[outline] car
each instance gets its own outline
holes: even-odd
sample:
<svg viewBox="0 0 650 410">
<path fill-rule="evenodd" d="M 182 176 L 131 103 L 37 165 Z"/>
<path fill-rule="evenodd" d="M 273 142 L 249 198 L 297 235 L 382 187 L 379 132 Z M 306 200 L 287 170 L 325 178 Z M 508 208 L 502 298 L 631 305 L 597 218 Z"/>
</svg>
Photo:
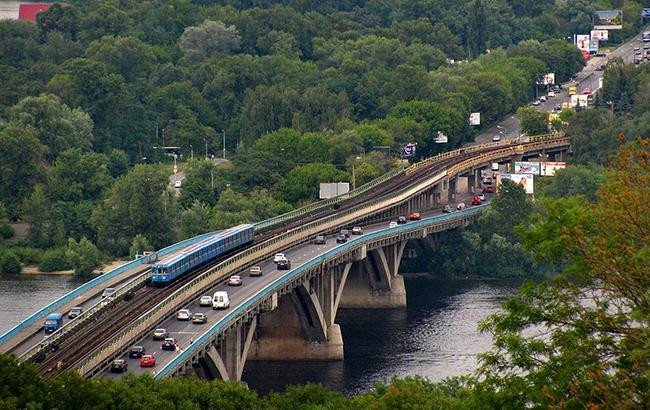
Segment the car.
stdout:
<svg viewBox="0 0 650 410">
<path fill-rule="evenodd" d="M 326 240 L 324 235 L 317 235 L 314 240 L 314 244 L 318 245 L 322 245 L 326 244 Z"/>
<path fill-rule="evenodd" d="M 199 302 L 199 306 L 212 306 L 212 297 L 209 295 L 205 295 L 201 297 Z"/>
<path fill-rule="evenodd" d="M 495 142 L 497 142 L 501 141 L 501 136 L 499 135 L 495 135 L 492 137 L 492 141 Z"/>
<path fill-rule="evenodd" d="M 604 71 L 606 67 L 606 64 L 602 64 L 598 66 L 597 66 L 595 70 L 598 71 Z"/>
<path fill-rule="evenodd" d="M 162 350 L 176 350 L 176 342 L 175 338 L 172 338 L 168 337 L 163 340 L 161 347 Z"/>
<path fill-rule="evenodd" d="M 553 89 L 553 90 L 556 94 L 561 92 L 561 86 L 557 85 L 555 85 Z"/>
<path fill-rule="evenodd" d="M 641 60 L 639 59 L 635 59 L 634 62 L 634 64 L 640 64 L 641 62 Z"/>
<path fill-rule="evenodd" d="M 393 228 L 398 226 L 398 223 L 394 221 L 391 221 L 389 224 L 389 228 Z"/>
<path fill-rule="evenodd" d="M 479 205 L 481 204 L 481 200 L 478 196 L 474 196 L 471 200 L 471 204 L 474 205 Z"/>
<path fill-rule="evenodd" d="M 591 89 L 589 88 L 585 88 L 583 91 L 583 95 L 587 95 L 591 94 Z"/>
<path fill-rule="evenodd" d="M 262 276 L 263 273 L 261 267 L 259 266 L 251 266 L 249 270 L 249 276 L 253 277 L 257 277 Z"/>
<path fill-rule="evenodd" d="M 233 275 L 229 277 L 228 281 L 228 285 L 231 286 L 238 286 L 242 285 L 242 281 L 240 276 L 238 275 Z"/>
<path fill-rule="evenodd" d="M 491 185 L 492 183 L 492 178 L 490 177 L 484 177 L 482 180 L 482 184 L 485 185 Z"/>
<path fill-rule="evenodd" d="M 494 191 L 493 187 L 491 186 L 487 186 L 484 191 L 486 193 L 493 193 Z"/>
<path fill-rule="evenodd" d="M 336 241 L 337 244 L 342 243 L 346 243 L 348 239 L 345 235 L 341 234 L 337 236 Z"/>
<path fill-rule="evenodd" d="M 450 213 L 454 212 L 454 210 L 452 206 L 447 204 L 448 205 L 445 205 L 443 209 L 443 213 Z"/>
<path fill-rule="evenodd" d="M 73 307 L 68 313 L 68 317 L 69 319 L 73 319 L 77 317 L 83 313 L 83 308 L 81 307 Z"/>
<path fill-rule="evenodd" d="M 341 229 L 340 232 L 341 235 L 344 235 L 349 238 L 350 237 L 350 233 L 348 229 Z"/>
<path fill-rule="evenodd" d="M 207 323 L 207 316 L 203 313 L 194 313 L 194 315 L 192 317 L 192 323 L 197 324 L 203 324 Z"/>
<path fill-rule="evenodd" d="M 478 195 L 478 197 L 481 201 L 485 201 L 486 199 L 485 195 L 481 193 L 481 194 Z"/>
<path fill-rule="evenodd" d="M 178 311 L 177 315 L 177 319 L 180 320 L 190 320 L 192 314 L 190 310 L 188 309 L 182 309 Z"/>
<path fill-rule="evenodd" d="M 140 367 L 154 367 L 156 363 L 156 360 L 154 356 L 150 355 L 145 355 L 140 358 Z"/>
<path fill-rule="evenodd" d="M 361 227 L 357 226 L 355 227 L 353 227 L 352 231 L 351 231 L 353 235 L 362 235 L 363 233 L 363 231 Z"/>
<path fill-rule="evenodd" d="M 169 337 L 169 332 L 164 328 L 157 328 L 159 329 L 155 329 L 152 335 L 154 341 L 155 340 L 163 340 L 168 337 Z"/>
<path fill-rule="evenodd" d="M 420 220 L 421 218 L 421 217 L 420 213 L 416 212 L 414 212 L 409 214 L 409 219 L 412 220 Z"/>
<path fill-rule="evenodd" d="M 406 224 L 407 222 L 407 218 L 404 216 L 398 216 L 397 221 L 398 224 Z"/>
<path fill-rule="evenodd" d="M 539 99 L 540 102 L 544 102 L 547 101 L 547 97 L 545 96 L 541 96 Z"/>
<path fill-rule="evenodd" d="M 110 372 L 113 373 L 122 373 L 127 371 L 128 367 L 128 363 L 123 359 L 114 359 L 111 365 Z"/>
<path fill-rule="evenodd" d="M 538 106 L 542 103 L 538 100 L 536 100 L 532 102 L 532 105 L 534 106 Z"/>
<path fill-rule="evenodd" d="M 597 56 L 595 57 L 606 57 L 607 54 L 603 51 L 597 51 L 595 55 Z"/>
<path fill-rule="evenodd" d="M 174 183 L 174 187 L 177 188 L 181 188 L 182 184 L 182 181 L 180 180 L 176 180 Z"/>
<path fill-rule="evenodd" d="M 557 104 L 554 108 L 555 111 L 562 111 L 562 106 L 558 104 L 558 106 Z"/>
<path fill-rule="evenodd" d="M 129 353 L 129 357 L 132 358 L 141 358 L 146 353 L 146 349 L 142 346 L 134 346 L 130 349 Z"/>
<path fill-rule="evenodd" d="M 555 92 L 553 91 L 549 91 L 547 95 L 549 98 L 554 97 L 555 97 Z"/>
<path fill-rule="evenodd" d="M 101 296 L 102 299 L 113 296 L 116 291 L 116 289 L 114 288 L 108 287 L 110 288 L 105 288 Z"/>
<path fill-rule="evenodd" d="M 291 262 L 287 259 L 280 261 L 277 265 L 277 269 L 280 270 L 290 270 L 291 268 Z"/>
<path fill-rule="evenodd" d="M 274 263 L 278 263 L 281 260 L 286 259 L 284 253 L 276 253 L 274 257 Z"/>
<path fill-rule="evenodd" d="M 466 204 L 463 202 L 461 202 L 457 204 L 456 209 L 459 210 L 465 210 L 466 208 Z"/>
<path fill-rule="evenodd" d="M 227 292 L 223 291 L 216 291 L 212 297 L 213 301 L 213 306 L 212 304 L 213 309 L 225 309 L 229 307 L 230 303 L 229 298 Z"/>
</svg>

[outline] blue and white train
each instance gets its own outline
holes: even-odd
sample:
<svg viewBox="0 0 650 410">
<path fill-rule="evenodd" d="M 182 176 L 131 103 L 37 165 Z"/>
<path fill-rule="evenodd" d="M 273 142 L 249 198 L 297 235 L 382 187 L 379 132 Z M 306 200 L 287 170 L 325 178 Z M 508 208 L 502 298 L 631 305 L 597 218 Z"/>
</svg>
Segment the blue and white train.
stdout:
<svg viewBox="0 0 650 410">
<path fill-rule="evenodd" d="M 198 265 L 209 261 L 233 249 L 237 248 L 254 240 L 254 229 L 252 224 L 243 224 L 222 231 L 185 248 L 166 256 L 152 265 L 152 283 L 157 284 L 165 284 L 179 277 Z"/>
</svg>

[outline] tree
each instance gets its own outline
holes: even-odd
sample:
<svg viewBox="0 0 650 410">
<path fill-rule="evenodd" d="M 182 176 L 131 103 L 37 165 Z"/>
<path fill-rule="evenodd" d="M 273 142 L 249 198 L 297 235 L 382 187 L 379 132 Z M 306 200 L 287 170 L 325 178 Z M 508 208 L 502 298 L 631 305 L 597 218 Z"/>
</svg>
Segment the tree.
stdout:
<svg viewBox="0 0 650 410">
<path fill-rule="evenodd" d="M 67 270 L 72 268 L 71 262 L 67 259 L 66 255 L 65 248 L 51 248 L 44 252 L 41 260 L 38 265 L 39 271 L 44 272 L 50 272 Z"/>
<path fill-rule="evenodd" d="M 48 189 L 51 201 L 79 202 L 85 200 L 97 200 L 112 183 L 112 179 L 108 172 L 108 162 L 105 155 L 96 153 L 84 153 L 78 149 L 69 149 L 59 155 L 51 171 L 51 177 Z"/>
<path fill-rule="evenodd" d="M 564 198 L 579 195 L 583 196 L 591 202 L 597 202 L 596 190 L 605 183 L 605 175 L 604 168 L 594 165 L 590 166 L 572 165 L 556 172 L 553 178 L 548 178 L 545 184 L 536 184 L 536 191 L 541 196 L 551 198 Z"/>
<path fill-rule="evenodd" d="M 470 14 L 470 18 L 468 32 L 468 47 L 471 52 L 471 56 L 475 57 L 485 52 L 487 45 L 487 17 L 484 5 L 482 0 L 474 0 Z"/>
<path fill-rule="evenodd" d="M 133 239 L 131 245 L 129 249 L 129 255 L 130 259 L 134 259 L 138 256 L 142 256 L 145 251 L 153 251 L 154 249 L 147 239 L 147 238 L 140 234 L 137 234 Z"/>
<path fill-rule="evenodd" d="M 522 132 L 528 135 L 540 135 L 549 133 L 547 122 L 547 113 L 538 111 L 533 108 L 525 107 L 521 107 L 517 110 L 516 117 L 520 120 Z"/>
<path fill-rule="evenodd" d="M 75 40 L 79 31 L 79 13 L 76 7 L 63 6 L 58 3 L 54 3 L 45 11 L 38 14 L 36 20 L 37 25 L 39 28 L 43 37 L 49 32 L 54 31 L 58 31 L 64 34 L 71 39 Z"/>
<path fill-rule="evenodd" d="M 210 219 L 211 209 L 203 203 L 195 201 L 190 208 L 184 210 L 181 214 L 180 223 L 182 239 L 190 238 L 209 231 L 210 227 Z"/>
<path fill-rule="evenodd" d="M 11 274 L 17 274 L 21 272 L 22 268 L 19 258 L 17 257 L 15 253 L 9 250 L 5 250 L 0 256 L 0 273 Z"/>
<path fill-rule="evenodd" d="M 22 212 L 24 220 L 29 224 L 28 236 L 31 243 L 35 246 L 42 247 L 47 245 L 49 241 L 50 224 L 49 211 L 49 201 L 41 184 L 35 186 L 33 191 L 29 198 L 25 200 L 22 206 Z"/>
<path fill-rule="evenodd" d="M 239 49 L 241 38 L 235 26 L 226 26 L 223 22 L 217 21 L 206 20 L 198 26 L 187 27 L 183 33 L 180 40 L 180 47 L 184 54 L 190 61 L 197 62 L 210 58 L 217 57 L 221 57 Z"/>
<path fill-rule="evenodd" d="M 68 246 L 65 252 L 66 258 L 71 264 L 74 269 L 76 275 L 89 275 L 93 273 L 95 269 L 99 268 L 102 263 L 102 256 L 100 252 L 93 243 L 84 237 L 78 242 L 71 238 L 68 241 Z"/>
<path fill-rule="evenodd" d="M 338 170 L 334 165 L 317 163 L 298 166 L 290 171 L 277 185 L 278 197 L 290 203 L 295 204 L 306 201 L 312 201 L 318 199 L 319 183 L 324 182 L 339 182 L 349 180 L 349 175 L 345 172 Z"/>
<path fill-rule="evenodd" d="M 254 191 L 248 196 L 234 192 L 231 188 L 227 188 L 221 195 L 213 210 L 211 222 L 211 229 L 222 229 L 234 226 L 243 223 L 252 223 L 270 218 L 274 216 L 288 212 L 293 208 L 286 202 L 274 199 L 266 191 L 262 190 Z"/>
<path fill-rule="evenodd" d="M 153 68 L 156 62 L 156 57 L 152 47 L 138 39 L 133 37 L 123 37 L 105 36 L 98 40 L 93 41 L 88 47 L 85 52 L 85 57 L 91 59 L 105 63 L 109 70 L 120 74 L 126 81 L 130 82 L 147 77 Z"/>
<path fill-rule="evenodd" d="M 266 54 L 282 56 L 291 59 L 298 59 L 302 56 L 302 52 L 297 46 L 296 38 L 288 32 L 272 30 L 263 37 L 258 38 L 256 47 Z"/>
<path fill-rule="evenodd" d="M 116 178 L 125 174 L 128 172 L 129 162 L 127 154 L 123 151 L 118 149 L 113 149 L 108 155 L 108 172 L 112 178 Z"/>
</svg>

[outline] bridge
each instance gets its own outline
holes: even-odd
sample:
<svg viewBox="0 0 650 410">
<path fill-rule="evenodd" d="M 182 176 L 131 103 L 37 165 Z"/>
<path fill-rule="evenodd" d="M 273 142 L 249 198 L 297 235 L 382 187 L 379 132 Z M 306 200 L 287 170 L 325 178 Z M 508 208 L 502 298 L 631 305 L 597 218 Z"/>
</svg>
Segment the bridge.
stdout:
<svg viewBox="0 0 650 410">
<path fill-rule="evenodd" d="M 56 374 L 59 368 L 75 368 L 87 376 L 107 376 L 106 369 L 114 358 L 121 357 L 135 344 L 143 345 L 156 355 L 157 363 L 153 370 L 157 378 L 194 372 L 204 377 L 239 380 L 246 360 L 330 360 L 343 358 L 343 341 L 335 318 L 338 309 L 348 307 L 403 307 L 407 303 L 404 282 L 398 271 L 404 250 L 410 241 L 421 241 L 428 246 L 435 246 L 436 235 L 468 223 L 478 216 L 483 206 L 445 215 L 424 212 L 451 201 L 480 184 L 480 171 L 494 162 L 505 162 L 543 156 L 561 160 L 569 149 L 568 138 L 555 134 L 522 141 L 485 144 L 455 150 L 425 160 L 404 169 L 398 169 L 346 195 L 317 203 L 257 224 L 255 242 L 244 250 L 220 259 L 166 288 L 158 289 L 143 286 L 150 274 L 143 266 L 156 254 L 131 267 L 141 269 L 123 282 L 116 299 L 106 303 L 98 301 L 78 319 L 71 321 L 48 338 L 35 337 L 34 329 L 46 314 L 69 304 L 73 298 L 68 295 L 39 311 L 0 338 L 0 350 L 19 354 L 22 360 L 33 362 L 42 374 Z M 224 281 L 232 274 L 244 272 L 253 264 L 261 265 L 266 272 L 259 278 L 244 277 L 244 286 L 235 290 L 230 287 L 231 305 L 229 310 L 216 312 L 206 309 L 209 321 L 206 325 L 185 324 L 174 320 L 176 310 L 187 307 L 199 312 L 197 298 L 224 287 Z M 314 245 L 309 242 L 318 234 L 332 234 L 352 225 L 364 225 L 365 233 L 344 244 Z M 178 342 L 177 351 L 160 351 L 160 345 L 149 340 L 152 329 L 163 326 L 169 329 Z M 294 270 L 277 272 L 267 260 L 276 252 L 286 252 L 294 264 Z M 386 221 L 417 210 L 425 216 L 422 220 L 391 228 Z M 98 293 L 106 285 L 99 281 L 73 297 Z M 130 373 L 145 372 L 131 361 Z"/>
</svg>

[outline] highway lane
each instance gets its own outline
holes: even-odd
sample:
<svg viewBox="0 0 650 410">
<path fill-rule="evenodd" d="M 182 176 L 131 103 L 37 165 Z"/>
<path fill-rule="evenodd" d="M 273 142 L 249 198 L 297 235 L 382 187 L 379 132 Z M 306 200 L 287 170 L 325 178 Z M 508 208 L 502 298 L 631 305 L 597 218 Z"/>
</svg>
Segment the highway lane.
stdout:
<svg viewBox="0 0 650 410">
<path fill-rule="evenodd" d="M 221 319 L 233 308 L 246 300 L 272 282 L 289 271 L 277 271 L 271 257 L 258 265 L 262 268 L 264 273 L 262 277 L 250 277 L 248 273 L 242 274 L 243 286 L 228 286 L 224 283 L 219 284 L 203 294 L 212 296 L 217 290 L 227 290 L 231 302 L 230 309 L 222 310 L 214 310 L 209 307 L 199 307 L 200 296 L 184 307 L 190 309 L 192 313 L 200 312 L 207 315 L 208 323 L 199 325 L 187 321 L 178 321 L 175 316 L 161 323 L 158 327 L 167 329 L 171 336 L 177 340 L 178 347 L 177 351 L 161 350 L 162 341 L 154 341 L 150 335 L 134 344 L 145 347 L 147 353 L 155 356 L 157 362 L 155 368 L 140 368 L 138 359 L 130 359 L 127 354 L 120 357 L 128 362 L 128 373 L 140 374 L 153 371 L 157 368 L 161 368 L 201 335 L 205 331 Z M 328 236 L 326 245 L 315 245 L 310 242 L 295 247 L 284 252 L 287 257 L 292 263 L 292 269 L 337 246 L 334 235 Z M 363 226 L 365 234 L 388 228 L 389 221 Z M 422 213 L 423 218 L 441 215 L 441 208 Z M 113 374 L 107 369 L 101 377 L 118 378 L 125 374 Z M 458 202 L 463 201 L 469 206 L 469 194 L 459 194 Z M 492 194 L 486 194 L 488 201 Z"/>
<path fill-rule="evenodd" d="M 578 89 L 578 93 L 582 93 L 585 88 L 589 88 L 593 91 L 598 89 L 599 81 L 604 72 L 596 69 L 611 59 L 620 58 L 626 63 L 633 63 L 634 57 L 634 47 L 642 46 L 641 33 L 638 35 L 630 39 L 604 57 L 592 57 L 587 63 L 583 70 L 577 74 L 574 81 L 570 81 L 563 83 L 561 92 L 555 97 L 549 97 L 547 101 L 533 108 L 543 112 L 553 112 L 554 105 L 560 105 L 564 102 L 569 102 L 568 87 L 571 85 L 576 85 Z M 501 135 L 503 140 L 511 139 L 515 139 L 519 137 L 521 127 L 518 119 L 513 114 L 497 124 L 483 131 L 475 138 L 475 142 L 466 144 L 467 145 L 473 145 L 492 141 L 492 137 L 496 135 Z M 645 27 L 642 31 L 647 30 Z"/>
</svg>

